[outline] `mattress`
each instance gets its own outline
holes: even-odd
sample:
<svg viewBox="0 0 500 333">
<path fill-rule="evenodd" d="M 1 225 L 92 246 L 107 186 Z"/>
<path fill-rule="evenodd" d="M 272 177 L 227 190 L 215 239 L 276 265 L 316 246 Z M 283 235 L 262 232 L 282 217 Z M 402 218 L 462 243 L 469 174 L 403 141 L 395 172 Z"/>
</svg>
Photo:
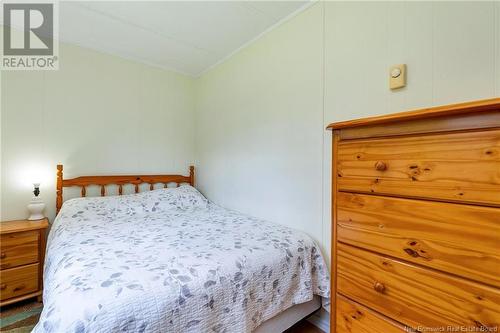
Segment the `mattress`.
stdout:
<svg viewBox="0 0 500 333">
<path fill-rule="evenodd" d="M 310 302 L 316 295 L 329 298 L 329 273 L 318 247 L 311 238 L 301 232 L 223 208 L 207 201 L 196 189 L 188 185 L 173 189 L 163 189 L 125 196 L 71 199 L 65 202 L 51 229 L 48 240 L 44 272 L 43 312 L 33 332 L 252 332 L 260 326 L 265 328 L 264 323 L 296 305 Z"/>
</svg>

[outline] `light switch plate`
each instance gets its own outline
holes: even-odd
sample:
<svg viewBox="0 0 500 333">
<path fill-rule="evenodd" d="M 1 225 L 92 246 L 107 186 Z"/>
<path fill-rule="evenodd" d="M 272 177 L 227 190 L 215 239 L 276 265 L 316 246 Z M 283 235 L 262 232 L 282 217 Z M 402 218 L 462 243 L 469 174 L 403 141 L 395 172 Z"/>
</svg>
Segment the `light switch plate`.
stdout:
<svg viewBox="0 0 500 333">
<path fill-rule="evenodd" d="M 404 87 L 406 86 L 406 64 L 398 64 L 400 65 L 395 65 L 390 68 L 389 75 L 389 81 L 390 89 L 392 90 Z"/>
</svg>

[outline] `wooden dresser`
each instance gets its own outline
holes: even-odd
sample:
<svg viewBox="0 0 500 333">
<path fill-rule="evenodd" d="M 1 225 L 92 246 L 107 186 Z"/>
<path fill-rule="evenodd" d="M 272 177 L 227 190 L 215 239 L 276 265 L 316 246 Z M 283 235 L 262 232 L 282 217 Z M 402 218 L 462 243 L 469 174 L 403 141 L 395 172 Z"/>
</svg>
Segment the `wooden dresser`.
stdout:
<svg viewBox="0 0 500 333">
<path fill-rule="evenodd" d="M 42 287 L 43 266 L 45 250 L 45 235 L 48 224 L 48 219 L 33 221 L 24 220 L 1 222 L 0 227 L 1 240 L 0 247 L 0 306 L 2 306 L 26 299 L 36 297 L 41 301 Z"/>
<path fill-rule="evenodd" d="M 439 107 L 331 124 L 328 128 L 333 130 L 332 247 L 332 296 L 331 331 L 339 333 L 384 333 L 418 331 L 425 332 L 500 332 L 500 98 Z"/>
</svg>

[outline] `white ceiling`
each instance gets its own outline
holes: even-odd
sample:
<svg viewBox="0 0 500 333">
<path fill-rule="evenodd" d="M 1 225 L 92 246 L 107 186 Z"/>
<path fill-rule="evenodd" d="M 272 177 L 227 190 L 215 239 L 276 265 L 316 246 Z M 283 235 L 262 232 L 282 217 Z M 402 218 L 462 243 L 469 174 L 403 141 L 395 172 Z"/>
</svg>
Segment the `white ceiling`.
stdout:
<svg viewBox="0 0 500 333">
<path fill-rule="evenodd" d="M 267 30 L 293 13 L 299 11 L 308 5 L 308 1 L 227 1 L 223 2 L 207 1 L 78 1 L 59 2 L 59 39 L 63 41 L 194 76 L 198 76 Z"/>
</svg>

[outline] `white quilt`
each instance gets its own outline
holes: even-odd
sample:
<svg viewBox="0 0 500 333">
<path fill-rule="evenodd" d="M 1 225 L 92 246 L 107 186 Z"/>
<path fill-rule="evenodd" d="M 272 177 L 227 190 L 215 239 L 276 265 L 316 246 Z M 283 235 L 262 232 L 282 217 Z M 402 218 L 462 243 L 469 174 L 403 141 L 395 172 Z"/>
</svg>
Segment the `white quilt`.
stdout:
<svg viewBox="0 0 500 333">
<path fill-rule="evenodd" d="M 49 234 L 44 277 L 44 308 L 34 332 L 229 332 L 251 332 L 260 324 L 292 306 L 312 299 L 314 294 L 329 298 L 329 275 L 323 258 L 316 244 L 306 235 L 298 231 L 222 208 L 209 202 L 193 187 L 185 185 L 174 189 L 164 189 L 124 196 L 73 199 L 65 202 Z"/>
</svg>

